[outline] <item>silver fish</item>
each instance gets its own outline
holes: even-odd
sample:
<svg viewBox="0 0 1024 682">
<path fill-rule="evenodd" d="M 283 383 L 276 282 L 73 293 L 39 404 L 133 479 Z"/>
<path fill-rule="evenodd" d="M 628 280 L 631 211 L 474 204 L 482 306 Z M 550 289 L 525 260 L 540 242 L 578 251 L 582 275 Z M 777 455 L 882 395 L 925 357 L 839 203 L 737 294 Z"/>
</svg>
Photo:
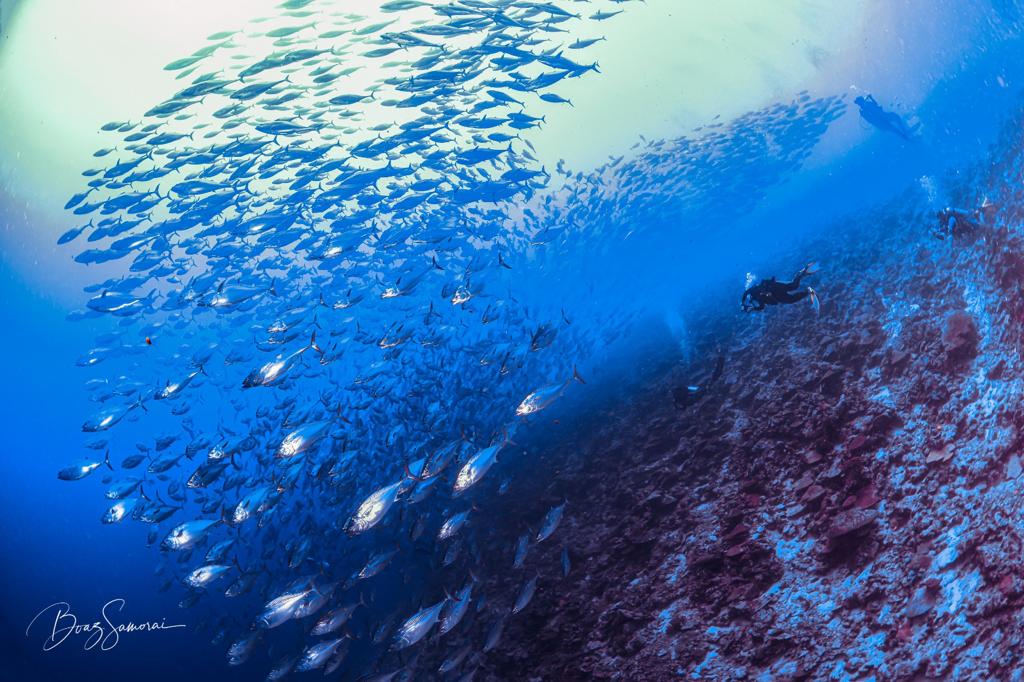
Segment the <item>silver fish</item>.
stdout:
<svg viewBox="0 0 1024 682">
<path fill-rule="evenodd" d="M 189 374 L 182 380 L 176 383 L 172 383 L 168 382 L 164 387 L 156 392 L 153 397 L 157 400 L 162 400 L 174 398 L 190 385 L 195 378 L 200 374 L 206 375 L 204 368 L 200 365 L 196 370 Z"/>
<path fill-rule="evenodd" d="M 529 545 L 530 539 L 528 534 L 523 534 L 517 541 L 513 564 L 513 568 L 517 569 L 522 567 L 524 563 L 529 550 Z"/>
<path fill-rule="evenodd" d="M 284 358 L 280 358 L 265 364 L 249 373 L 243 381 L 243 388 L 250 388 L 260 386 L 272 386 L 280 382 L 292 369 L 305 352 L 312 349 L 322 355 L 323 352 L 316 343 L 316 336 L 314 332 L 308 345 Z"/>
<path fill-rule="evenodd" d="M 406 620 L 399 628 L 396 634 L 392 649 L 399 650 L 414 645 L 426 636 L 438 620 L 440 613 L 448 600 L 445 599 L 432 606 L 423 609 Z"/>
<path fill-rule="evenodd" d="M 210 564 L 200 567 L 192 571 L 184 580 L 185 584 L 194 588 L 203 588 L 220 577 L 224 575 L 234 567 L 227 565 Z"/>
<path fill-rule="evenodd" d="M 453 492 L 457 495 L 461 494 L 480 481 L 497 460 L 497 456 L 504 443 L 500 443 L 487 447 L 480 451 L 467 461 L 460 470 L 454 483 Z"/>
<path fill-rule="evenodd" d="M 122 499 L 112 505 L 104 514 L 102 518 L 102 523 L 107 524 L 117 523 L 124 519 L 126 516 L 131 515 L 139 501 L 138 498 Z"/>
<path fill-rule="evenodd" d="M 375 526 L 385 515 L 397 499 L 397 495 L 401 482 L 397 482 L 380 489 L 368 497 L 360 506 L 348 522 L 345 529 L 350 535 L 355 535 L 366 531 Z"/>
<path fill-rule="evenodd" d="M 349 605 L 336 608 L 328 612 L 318 620 L 311 631 L 311 634 L 318 635 L 324 635 L 329 634 L 337 630 L 350 620 L 353 614 L 358 607 L 362 605 L 362 601 Z"/>
<path fill-rule="evenodd" d="M 163 550 L 182 550 L 191 548 L 201 541 L 212 528 L 221 521 L 214 519 L 199 519 L 183 523 L 171 530 L 161 544 Z"/>
<path fill-rule="evenodd" d="M 535 592 L 538 577 L 534 576 L 523 585 L 512 609 L 512 613 L 516 614 L 522 611 L 530 602 Z"/>
<path fill-rule="evenodd" d="M 527 416 L 545 409 L 561 396 L 572 382 L 585 383 L 574 367 L 572 376 L 564 382 L 549 385 L 536 390 L 524 398 L 515 411 L 517 416 Z"/>
<path fill-rule="evenodd" d="M 494 649 L 500 641 L 503 630 L 506 620 L 506 616 L 502 614 L 492 625 L 492 626 L 488 632 L 482 651 L 486 653 Z"/>
<path fill-rule="evenodd" d="M 302 601 L 309 593 L 311 589 L 307 589 L 280 595 L 273 599 L 265 605 L 263 610 L 257 618 L 256 623 L 259 628 L 270 629 L 277 627 L 292 618 Z"/>
<path fill-rule="evenodd" d="M 466 523 L 470 510 L 466 510 L 452 515 L 442 525 L 437 536 L 439 541 L 444 541 L 449 539 L 455 535 Z"/>
<path fill-rule="evenodd" d="M 306 424 L 287 435 L 280 443 L 275 453 L 276 458 L 288 458 L 301 454 L 315 447 L 327 433 L 331 425 L 331 421 L 319 421 Z"/>
<path fill-rule="evenodd" d="M 542 542 L 550 537 L 556 530 L 564 513 L 565 503 L 551 509 L 545 516 L 541 524 L 541 527 L 536 537 L 536 542 Z"/>
<path fill-rule="evenodd" d="M 105 464 L 113 471 L 113 468 L 109 461 L 109 450 L 102 461 L 86 460 L 60 470 L 57 475 L 58 479 L 68 481 L 79 480 L 87 476 L 101 466 Z"/>
<path fill-rule="evenodd" d="M 303 652 L 296 667 L 296 671 L 303 672 L 313 670 L 324 666 L 327 661 L 338 649 L 345 640 L 344 637 L 317 643 L 310 646 Z"/>
<path fill-rule="evenodd" d="M 448 605 L 440 619 L 439 630 L 440 634 L 445 634 L 457 626 L 467 612 L 471 601 L 472 584 L 468 584 L 448 600 Z"/>
</svg>

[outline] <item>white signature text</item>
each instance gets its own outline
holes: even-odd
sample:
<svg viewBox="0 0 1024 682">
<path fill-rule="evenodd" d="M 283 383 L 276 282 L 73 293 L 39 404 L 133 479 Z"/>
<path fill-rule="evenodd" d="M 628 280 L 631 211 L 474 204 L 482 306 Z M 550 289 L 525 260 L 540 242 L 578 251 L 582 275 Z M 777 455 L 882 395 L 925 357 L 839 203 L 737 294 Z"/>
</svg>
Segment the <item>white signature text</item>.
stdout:
<svg viewBox="0 0 1024 682">
<path fill-rule="evenodd" d="M 100 620 L 89 622 L 80 621 L 71 608 L 69 602 L 57 602 L 42 609 L 31 621 L 25 631 L 26 637 L 38 622 L 45 627 L 46 638 L 42 647 L 43 651 L 50 651 L 65 643 L 73 636 L 85 635 L 83 646 L 84 650 L 91 650 L 97 647 L 103 651 L 111 650 L 119 644 L 121 634 L 158 631 L 185 628 L 185 624 L 167 624 L 165 620 L 136 623 L 131 621 L 117 622 L 116 613 L 123 610 L 126 600 L 121 598 L 115 598 L 105 603 L 100 612 Z"/>
</svg>

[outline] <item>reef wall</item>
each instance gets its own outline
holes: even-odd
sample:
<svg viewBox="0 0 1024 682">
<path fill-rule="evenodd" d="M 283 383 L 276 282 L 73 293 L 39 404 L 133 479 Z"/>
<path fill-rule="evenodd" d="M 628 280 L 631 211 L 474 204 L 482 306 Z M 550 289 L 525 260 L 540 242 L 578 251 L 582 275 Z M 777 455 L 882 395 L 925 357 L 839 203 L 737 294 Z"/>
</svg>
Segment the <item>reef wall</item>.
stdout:
<svg viewBox="0 0 1024 682">
<path fill-rule="evenodd" d="M 793 250 L 792 267 L 812 257 L 824 265 L 813 283 L 823 298 L 819 317 L 804 303 L 749 316 L 737 313 L 739 291 L 728 291 L 691 314 L 686 326 L 698 334 L 694 365 L 674 367 L 639 396 L 607 405 L 581 428 L 536 457 L 531 506 L 514 512 L 531 519 L 563 495 L 570 503 L 560 532 L 573 562 L 567 578 L 555 558 L 537 563 L 539 590 L 528 611 L 509 622 L 502 647 L 484 661 L 485 679 L 573 680 L 578 679 L 1012 679 L 1018 675 L 1024 623 L 1024 579 L 1020 559 L 1024 541 L 1024 455 L 1021 428 L 1024 251 L 1019 124 L 1010 125 L 989 161 L 938 180 L 958 206 L 980 210 L 974 230 L 962 224 L 955 238 L 935 239 L 937 207 L 919 187 Z M 725 372 L 703 400 L 680 409 L 671 394 L 708 372 L 718 348 L 726 355 Z M 503 562 L 508 547 L 484 553 Z"/>
</svg>

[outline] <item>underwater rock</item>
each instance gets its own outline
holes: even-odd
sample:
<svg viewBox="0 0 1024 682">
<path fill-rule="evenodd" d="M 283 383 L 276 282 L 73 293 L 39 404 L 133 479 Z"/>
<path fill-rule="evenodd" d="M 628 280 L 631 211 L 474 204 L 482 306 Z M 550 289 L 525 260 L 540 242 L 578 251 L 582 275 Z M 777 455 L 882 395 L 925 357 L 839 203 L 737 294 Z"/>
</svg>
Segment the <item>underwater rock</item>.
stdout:
<svg viewBox="0 0 1024 682">
<path fill-rule="evenodd" d="M 930 612 L 934 607 L 939 590 L 937 584 L 931 583 L 917 589 L 909 601 L 905 610 L 904 615 L 909 619 L 917 618 Z"/>
<path fill-rule="evenodd" d="M 876 511 L 869 509 L 851 509 L 837 514 L 828 531 L 827 535 L 830 540 L 837 540 L 862 529 L 875 522 L 878 515 Z"/>
<path fill-rule="evenodd" d="M 1006 470 L 1006 478 L 1010 480 L 1018 478 L 1022 472 L 1021 458 L 1017 455 L 1014 455 L 1010 457 Z"/>
<path fill-rule="evenodd" d="M 953 457 L 954 453 L 948 445 L 931 449 L 925 458 L 925 462 L 929 464 L 948 461 Z"/>
<path fill-rule="evenodd" d="M 677 500 L 672 496 L 656 490 L 646 497 L 641 504 L 642 509 L 655 513 L 663 513 L 671 509 L 677 504 Z"/>
<path fill-rule="evenodd" d="M 997 380 L 1001 379 L 1005 376 L 1007 368 L 1007 364 L 1005 359 L 1000 359 L 997 363 L 986 372 L 986 379 L 991 380 Z"/>
<path fill-rule="evenodd" d="M 976 322 L 973 316 L 964 311 L 955 311 L 946 317 L 942 338 L 945 350 L 951 364 L 961 364 L 972 359 L 977 356 L 980 338 Z"/>
</svg>

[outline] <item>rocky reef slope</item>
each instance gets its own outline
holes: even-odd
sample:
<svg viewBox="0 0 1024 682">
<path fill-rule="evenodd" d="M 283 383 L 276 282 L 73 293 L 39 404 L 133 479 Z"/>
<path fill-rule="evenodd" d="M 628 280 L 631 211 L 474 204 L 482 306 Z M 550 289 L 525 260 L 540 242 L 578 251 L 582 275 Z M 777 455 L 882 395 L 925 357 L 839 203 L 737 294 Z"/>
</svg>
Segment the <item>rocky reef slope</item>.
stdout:
<svg viewBox="0 0 1024 682">
<path fill-rule="evenodd" d="M 582 680 L 755 679 L 1012 679 L 1019 669 L 1024 635 L 1024 451 L 1020 429 L 1023 368 L 1019 351 L 1024 332 L 1024 240 L 1017 194 L 1019 133 L 1009 133 L 999 147 L 1004 157 L 945 181 L 957 205 L 974 208 L 989 200 L 980 228 L 942 241 L 933 238 L 936 206 L 917 190 L 859 220 L 841 239 L 804 245 L 798 250 L 827 264 L 815 283 L 823 297 L 820 317 L 802 303 L 751 317 L 736 314 L 732 294 L 693 316 L 691 327 L 701 331 L 694 366 L 680 366 L 649 387 L 645 394 L 592 417 L 587 436 L 558 444 L 537 466 L 560 474 L 553 484 L 545 473 L 535 483 L 548 503 L 564 495 L 571 505 L 562 529 L 574 566 L 564 579 L 557 561 L 539 564 L 540 588 L 528 610 L 509 622 L 502 647 L 488 655 L 478 679 Z M 685 408 L 673 405 L 672 392 L 706 371 L 718 347 L 727 357 L 724 373 L 705 399 Z M 524 518 L 537 517 L 540 507 L 520 510 Z"/>
</svg>

